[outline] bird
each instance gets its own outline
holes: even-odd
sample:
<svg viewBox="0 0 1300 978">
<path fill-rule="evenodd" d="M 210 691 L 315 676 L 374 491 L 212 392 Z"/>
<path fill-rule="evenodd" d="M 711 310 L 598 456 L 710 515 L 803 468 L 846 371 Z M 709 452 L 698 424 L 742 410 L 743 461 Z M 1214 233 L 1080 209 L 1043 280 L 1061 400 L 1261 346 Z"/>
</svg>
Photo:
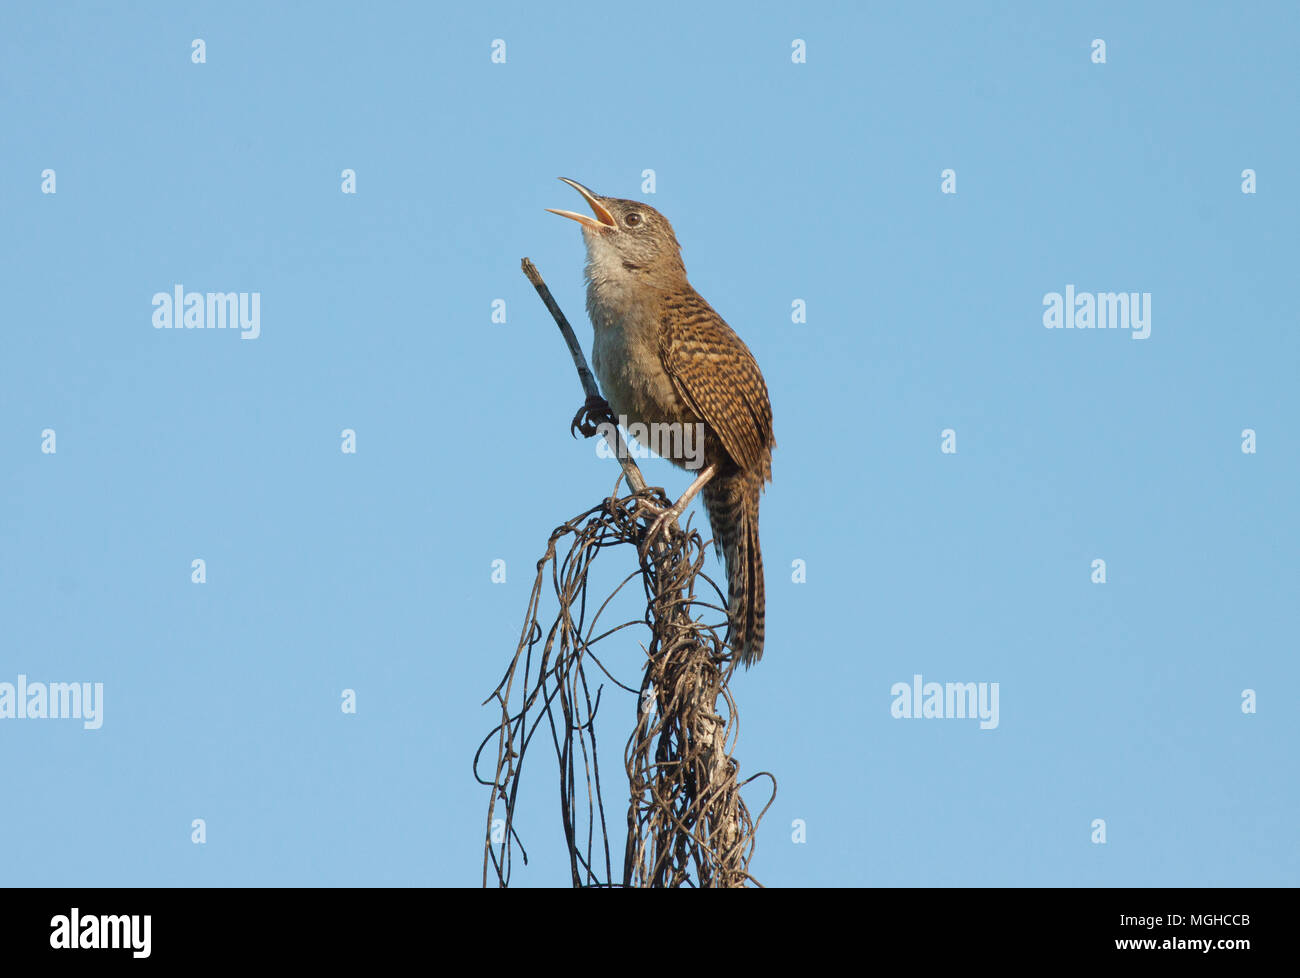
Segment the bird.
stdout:
<svg viewBox="0 0 1300 978">
<path fill-rule="evenodd" d="M 717 553 L 725 562 L 728 584 L 729 644 L 746 669 L 761 659 L 765 638 L 765 583 L 759 537 L 759 496 L 772 477 L 773 419 L 767 386 L 756 359 L 741 338 L 689 283 L 676 234 L 665 215 L 641 201 L 600 196 L 575 180 L 559 178 L 582 195 L 593 216 L 551 208 L 546 210 L 579 223 L 586 248 L 587 310 L 595 332 L 591 361 L 605 399 L 589 399 L 573 422 L 588 437 L 596 432 L 592 417 L 645 425 L 691 425 L 704 439 L 699 475 L 675 505 L 663 512 L 650 531 L 679 516 L 695 495 L 701 492 Z M 686 469 L 689 459 L 669 454 L 669 462 Z"/>
</svg>

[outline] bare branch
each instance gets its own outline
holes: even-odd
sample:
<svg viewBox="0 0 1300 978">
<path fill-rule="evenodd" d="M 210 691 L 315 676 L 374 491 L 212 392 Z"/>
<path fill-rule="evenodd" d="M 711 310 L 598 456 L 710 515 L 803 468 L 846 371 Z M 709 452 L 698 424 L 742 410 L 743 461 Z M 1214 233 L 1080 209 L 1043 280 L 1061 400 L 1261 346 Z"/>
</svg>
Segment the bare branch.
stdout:
<svg viewBox="0 0 1300 978">
<path fill-rule="evenodd" d="M 526 256 L 522 261 L 522 270 L 536 290 L 557 324 L 574 361 L 586 398 L 601 398 L 597 382 L 589 367 L 576 335 L 536 267 Z M 613 446 L 630 486 L 636 494 L 647 490 L 647 485 L 631 454 L 621 431 L 615 425 L 614 436 L 619 444 Z"/>
</svg>

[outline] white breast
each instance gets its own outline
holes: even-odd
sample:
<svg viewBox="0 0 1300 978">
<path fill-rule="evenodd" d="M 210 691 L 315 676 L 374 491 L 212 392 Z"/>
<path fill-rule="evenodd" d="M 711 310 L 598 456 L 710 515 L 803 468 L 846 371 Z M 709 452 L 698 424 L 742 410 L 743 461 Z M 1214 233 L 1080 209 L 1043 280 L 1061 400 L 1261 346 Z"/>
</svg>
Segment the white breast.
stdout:
<svg viewBox="0 0 1300 978">
<path fill-rule="evenodd" d="M 603 288 L 592 284 L 588 292 L 588 310 L 594 327 L 593 368 L 614 414 L 642 424 L 680 420 L 682 408 L 659 356 L 659 325 L 653 310 L 643 305 L 626 303 L 606 284 Z"/>
</svg>

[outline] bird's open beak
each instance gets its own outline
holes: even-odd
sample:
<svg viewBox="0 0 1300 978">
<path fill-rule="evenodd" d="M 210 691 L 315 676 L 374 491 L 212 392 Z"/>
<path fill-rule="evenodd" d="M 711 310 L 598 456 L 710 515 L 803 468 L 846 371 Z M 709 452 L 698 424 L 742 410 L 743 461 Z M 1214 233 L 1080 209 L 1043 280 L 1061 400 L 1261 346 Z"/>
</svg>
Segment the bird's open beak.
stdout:
<svg viewBox="0 0 1300 978">
<path fill-rule="evenodd" d="M 587 188 L 573 180 L 566 178 L 558 178 L 575 189 L 582 195 L 593 211 L 595 219 L 585 215 L 566 210 L 546 209 L 550 212 L 579 222 L 583 227 L 598 231 L 611 230 L 616 228 L 617 224 L 611 212 L 601 203 L 599 198 Z"/>
</svg>

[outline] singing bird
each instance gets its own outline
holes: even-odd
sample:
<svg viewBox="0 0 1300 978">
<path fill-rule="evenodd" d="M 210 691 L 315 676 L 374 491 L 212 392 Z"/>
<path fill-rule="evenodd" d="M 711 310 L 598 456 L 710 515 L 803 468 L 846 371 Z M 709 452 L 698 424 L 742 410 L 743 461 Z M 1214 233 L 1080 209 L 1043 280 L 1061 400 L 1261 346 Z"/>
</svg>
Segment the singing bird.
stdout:
<svg viewBox="0 0 1300 978">
<path fill-rule="evenodd" d="M 594 328 L 593 366 L 606 400 L 585 405 L 574 422 L 588 437 L 595 432 L 590 416 L 614 417 L 628 423 L 697 425 L 703 436 L 703 460 L 697 478 L 679 500 L 656 521 L 651 533 L 665 520 L 678 517 L 696 493 L 702 492 L 718 554 L 726 559 L 730 644 L 746 667 L 760 660 L 764 648 L 765 592 L 759 537 L 759 498 L 765 483 L 771 480 L 771 454 L 775 446 L 770 401 L 763 375 L 749 348 L 689 282 L 673 227 L 663 215 L 643 202 L 600 196 L 573 180 L 560 178 L 582 195 L 594 215 L 547 209 L 579 223 L 586 246 L 587 309 Z M 686 468 L 686 457 L 669 457 L 674 464 Z"/>
</svg>

